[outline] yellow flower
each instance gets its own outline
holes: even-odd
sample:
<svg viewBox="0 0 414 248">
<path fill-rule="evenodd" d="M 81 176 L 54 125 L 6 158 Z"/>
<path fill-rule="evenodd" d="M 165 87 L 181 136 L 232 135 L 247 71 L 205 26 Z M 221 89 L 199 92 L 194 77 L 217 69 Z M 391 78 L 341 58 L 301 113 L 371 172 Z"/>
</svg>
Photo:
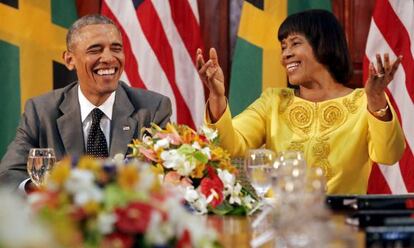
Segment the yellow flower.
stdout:
<svg viewBox="0 0 414 248">
<path fill-rule="evenodd" d="M 205 168 L 205 164 L 201 163 L 197 163 L 196 168 L 192 171 L 191 176 L 191 177 L 196 178 L 201 178 L 205 175 L 203 173 Z"/>
<path fill-rule="evenodd" d="M 156 174 L 163 174 L 164 172 L 164 166 L 163 168 L 162 164 L 158 163 L 153 166 L 151 166 L 151 170 Z"/>
<path fill-rule="evenodd" d="M 71 168 L 71 163 L 70 158 L 66 158 L 57 164 L 56 165 L 51 172 L 50 176 L 48 178 L 49 181 L 54 183 L 55 184 L 59 187 L 63 185 L 69 177 Z"/>
<path fill-rule="evenodd" d="M 98 160 L 95 159 L 91 157 L 86 157 L 87 156 L 80 158 L 80 159 L 78 163 L 77 168 L 85 170 L 88 170 L 92 172 L 96 175 L 100 172 L 102 168 Z"/>
<path fill-rule="evenodd" d="M 100 206 L 98 202 L 94 201 L 88 201 L 87 203 L 83 205 L 83 208 L 86 214 L 89 215 L 95 215 L 99 212 L 100 208 Z"/>
<path fill-rule="evenodd" d="M 120 184 L 122 188 L 130 189 L 134 188 L 137 183 L 139 179 L 139 175 L 138 172 L 137 167 L 130 165 L 125 165 L 127 166 L 120 167 L 119 170 L 117 180 L 119 184 Z"/>
</svg>

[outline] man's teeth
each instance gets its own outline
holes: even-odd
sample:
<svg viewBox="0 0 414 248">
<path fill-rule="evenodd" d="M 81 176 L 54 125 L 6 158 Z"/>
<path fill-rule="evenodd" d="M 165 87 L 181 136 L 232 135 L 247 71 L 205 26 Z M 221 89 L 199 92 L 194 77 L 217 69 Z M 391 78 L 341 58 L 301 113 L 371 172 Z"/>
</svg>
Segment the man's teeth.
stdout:
<svg viewBox="0 0 414 248">
<path fill-rule="evenodd" d="M 298 65 L 299 67 L 299 63 L 297 62 L 293 63 L 291 63 L 286 65 L 286 67 L 289 72 L 294 70 L 297 69 Z"/>
<path fill-rule="evenodd" d="M 103 75 L 111 75 L 115 73 L 115 68 L 110 68 L 112 69 L 99 69 L 97 72 L 97 74 L 102 76 Z"/>
</svg>

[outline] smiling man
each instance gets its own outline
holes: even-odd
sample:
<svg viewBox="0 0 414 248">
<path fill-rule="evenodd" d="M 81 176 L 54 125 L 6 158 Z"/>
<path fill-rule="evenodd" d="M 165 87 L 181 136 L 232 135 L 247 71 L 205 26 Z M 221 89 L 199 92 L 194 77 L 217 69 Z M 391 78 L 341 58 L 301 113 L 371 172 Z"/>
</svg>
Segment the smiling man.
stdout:
<svg viewBox="0 0 414 248">
<path fill-rule="evenodd" d="M 111 157 L 118 153 L 126 154 L 128 144 L 134 138 L 139 138 L 141 128 L 150 126 L 151 121 L 163 127 L 169 120 L 171 113 L 171 104 L 168 98 L 157 93 L 140 89 L 132 88 L 119 80 L 124 68 L 124 54 L 121 33 L 112 21 L 106 17 L 99 15 L 90 15 L 83 17 L 75 22 L 69 30 L 66 38 L 67 48 L 63 55 L 68 70 L 75 70 L 79 81 L 27 101 L 15 138 L 9 146 L 7 151 L 0 164 L 0 184 L 5 184 L 16 188 L 25 185 L 28 177 L 26 166 L 28 153 L 31 148 L 54 148 L 57 160 L 61 159 L 66 155 L 78 156 L 86 154 L 98 157 Z"/>
</svg>

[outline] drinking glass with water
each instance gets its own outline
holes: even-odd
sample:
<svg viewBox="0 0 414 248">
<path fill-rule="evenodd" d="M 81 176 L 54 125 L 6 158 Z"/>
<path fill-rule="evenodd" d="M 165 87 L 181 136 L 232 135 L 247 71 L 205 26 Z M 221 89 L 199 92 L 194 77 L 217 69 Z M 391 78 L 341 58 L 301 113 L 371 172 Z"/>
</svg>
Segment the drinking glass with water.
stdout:
<svg viewBox="0 0 414 248">
<path fill-rule="evenodd" d="M 270 189 L 271 185 L 271 172 L 273 168 L 273 163 L 276 155 L 273 151 L 266 149 L 252 149 L 247 151 L 245 158 L 245 168 L 251 184 L 260 198 L 263 199 L 266 192 Z"/>
<path fill-rule="evenodd" d="M 53 148 L 32 148 L 29 152 L 27 163 L 27 170 L 30 177 L 33 183 L 38 187 L 44 184 L 45 179 L 50 171 L 53 167 L 56 161 L 55 153 Z"/>
</svg>

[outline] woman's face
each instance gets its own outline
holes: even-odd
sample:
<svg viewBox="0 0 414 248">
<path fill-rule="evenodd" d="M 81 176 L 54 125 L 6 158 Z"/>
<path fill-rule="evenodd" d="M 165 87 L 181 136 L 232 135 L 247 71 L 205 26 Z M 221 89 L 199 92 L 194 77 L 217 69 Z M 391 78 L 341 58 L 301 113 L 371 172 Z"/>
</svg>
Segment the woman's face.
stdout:
<svg viewBox="0 0 414 248">
<path fill-rule="evenodd" d="M 282 59 L 281 63 L 285 68 L 288 76 L 289 82 L 293 85 L 303 85 L 309 83 L 313 81 L 317 80 L 317 76 L 321 70 L 327 71 L 323 65 L 318 62 L 314 54 L 311 44 L 307 40 L 305 36 L 300 34 L 290 34 L 289 36 L 281 41 L 282 55 Z"/>
</svg>

